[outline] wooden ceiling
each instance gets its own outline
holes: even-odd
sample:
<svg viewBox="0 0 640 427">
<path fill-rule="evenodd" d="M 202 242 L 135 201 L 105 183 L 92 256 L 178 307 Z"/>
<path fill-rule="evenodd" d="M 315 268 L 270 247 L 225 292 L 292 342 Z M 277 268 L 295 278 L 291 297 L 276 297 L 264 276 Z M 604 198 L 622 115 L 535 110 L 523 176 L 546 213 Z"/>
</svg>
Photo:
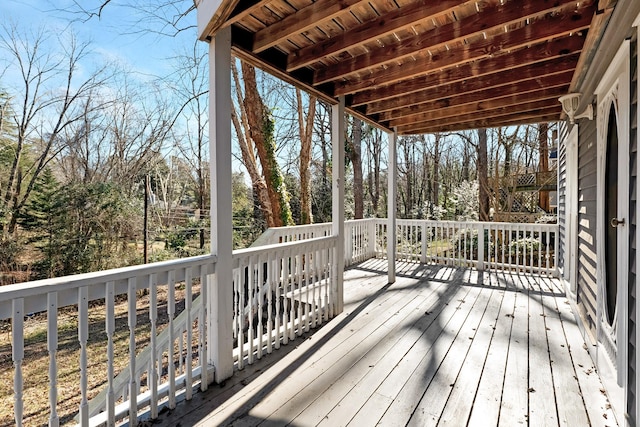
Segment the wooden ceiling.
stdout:
<svg viewBox="0 0 640 427">
<path fill-rule="evenodd" d="M 589 43 L 588 33 L 595 15 L 599 14 L 597 0 L 510 0 L 506 1 L 414 0 L 224 0 L 227 15 L 217 27 L 232 26 L 232 46 L 237 56 L 325 99 L 334 101 L 339 95 L 345 95 L 346 106 L 351 113 L 388 129 L 396 128 L 400 134 L 427 133 L 560 120 L 561 106 L 556 98 L 568 92 Z"/>
</svg>

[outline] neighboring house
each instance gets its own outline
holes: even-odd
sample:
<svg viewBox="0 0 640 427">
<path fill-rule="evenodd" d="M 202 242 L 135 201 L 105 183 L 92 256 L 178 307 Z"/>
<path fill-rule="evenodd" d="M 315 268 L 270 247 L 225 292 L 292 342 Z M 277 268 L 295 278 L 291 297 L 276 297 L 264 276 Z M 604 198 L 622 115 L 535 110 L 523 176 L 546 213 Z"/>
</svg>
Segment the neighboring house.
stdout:
<svg viewBox="0 0 640 427">
<path fill-rule="evenodd" d="M 561 230 L 560 273 L 567 283 L 576 316 L 584 331 L 618 417 L 633 425 L 638 424 L 639 410 L 637 340 L 636 267 L 640 251 L 636 253 L 638 207 L 637 201 L 638 47 L 638 27 L 640 23 L 640 0 L 565 2 L 528 1 L 474 2 L 451 1 L 425 2 L 300 1 L 293 4 L 282 1 L 201 0 L 198 13 L 200 39 L 211 42 L 212 83 L 224 84 L 225 50 L 316 95 L 377 126 L 397 134 L 424 133 L 567 120 L 558 150 L 558 211 Z M 577 92 L 582 96 L 565 102 L 574 104 L 570 119 L 562 112 L 558 97 Z M 213 90 L 212 106 L 222 102 Z M 585 118 L 588 109 L 592 107 L 594 119 Z M 225 139 L 224 132 L 213 136 Z"/>
</svg>

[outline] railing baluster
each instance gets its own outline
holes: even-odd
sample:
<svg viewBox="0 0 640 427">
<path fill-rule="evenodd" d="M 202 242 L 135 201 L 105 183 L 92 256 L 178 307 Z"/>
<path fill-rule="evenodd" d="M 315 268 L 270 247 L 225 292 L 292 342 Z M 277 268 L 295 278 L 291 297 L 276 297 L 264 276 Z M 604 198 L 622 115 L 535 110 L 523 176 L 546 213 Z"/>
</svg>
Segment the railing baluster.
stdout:
<svg viewBox="0 0 640 427">
<path fill-rule="evenodd" d="M 106 283 L 105 300 L 105 306 L 106 310 L 105 319 L 105 330 L 107 337 L 107 418 L 107 426 L 115 426 L 115 393 L 113 381 L 114 377 L 114 345 L 115 319 L 114 282 L 110 281 Z"/>
<path fill-rule="evenodd" d="M 276 316 L 275 321 L 275 348 L 280 349 L 281 337 L 282 319 L 283 314 L 281 314 L 281 296 L 282 286 L 284 286 L 283 273 L 283 257 L 281 251 L 277 251 L 275 255 L 275 268 L 273 274 L 275 281 L 274 285 L 276 294 L 275 311 Z"/>
<path fill-rule="evenodd" d="M 283 253 L 282 278 L 282 285 L 283 325 L 283 336 L 282 341 L 284 345 L 288 344 L 289 338 L 289 327 L 290 313 L 289 309 L 290 301 L 287 296 L 290 288 L 290 266 L 292 261 L 291 259 L 289 250 L 284 250 Z"/>
<path fill-rule="evenodd" d="M 248 269 L 246 259 L 244 257 L 240 259 L 238 271 L 238 301 L 239 299 L 238 311 L 238 369 L 244 369 L 244 339 L 245 317 L 245 293 L 244 291 L 246 282 L 245 281 L 245 269 Z"/>
<path fill-rule="evenodd" d="M 316 246 L 312 253 L 310 261 L 311 275 L 310 275 L 313 286 L 311 296 L 310 310 L 311 320 L 311 328 L 316 328 L 317 324 L 317 292 L 320 285 L 318 274 L 318 246 Z"/>
<path fill-rule="evenodd" d="M 175 381 L 176 377 L 175 370 L 175 351 L 174 347 L 176 338 L 175 337 L 174 325 L 175 309 L 175 270 L 170 270 L 168 273 L 168 281 L 167 285 L 168 289 L 168 296 L 167 307 L 169 335 L 168 352 L 168 374 L 169 388 L 168 405 L 170 409 L 174 409 L 176 405 L 176 385 Z"/>
<path fill-rule="evenodd" d="M 297 325 L 296 334 L 301 335 L 303 331 L 304 326 L 303 309 L 303 297 L 304 275 L 304 254 L 296 254 L 296 281 L 298 289 L 297 310 Z"/>
<path fill-rule="evenodd" d="M 136 277 L 132 277 L 128 279 L 128 289 L 127 293 L 128 313 L 129 343 L 129 424 L 133 427 L 137 424 L 137 397 L 138 395 L 136 367 L 136 347 L 135 330 L 137 322 L 137 282 Z"/>
<path fill-rule="evenodd" d="M 275 278 L 274 274 L 276 262 L 276 258 L 274 252 L 269 252 L 268 257 L 266 282 L 267 287 L 267 352 L 268 354 L 272 353 L 273 347 L 273 293 Z"/>
<path fill-rule="evenodd" d="M 12 359 L 14 367 L 14 417 L 17 427 L 21 427 L 23 424 L 23 376 L 22 365 L 24 357 L 24 298 L 17 298 L 12 301 Z"/>
<path fill-rule="evenodd" d="M 193 368 L 192 363 L 192 335 L 193 321 L 191 312 L 193 303 L 192 302 L 193 295 L 192 286 L 192 267 L 186 267 L 184 279 L 185 281 L 185 294 L 186 326 L 186 334 L 185 377 L 185 387 L 186 385 L 185 396 L 186 400 L 191 400 L 193 391 L 193 383 L 192 372 Z"/>
<path fill-rule="evenodd" d="M 534 273 L 534 260 L 533 255 L 534 257 L 534 233 L 532 229 L 529 229 L 529 233 L 531 241 L 531 247 L 529 248 L 530 254 L 530 270 L 529 268 L 530 273 Z"/>
<path fill-rule="evenodd" d="M 257 355 L 258 359 L 262 359 L 263 349 L 263 317 L 264 309 L 263 305 L 264 297 L 264 268 L 265 264 L 264 255 L 258 256 L 257 273 L 257 278 L 258 312 L 257 336 L 258 340 L 257 347 Z"/>
<path fill-rule="evenodd" d="M 310 280 L 311 260 L 311 253 L 308 249 L 304 254 L 303 261 L 303 280 L 305 288 L 305 302 L 303 310 L 304 326 L 304 332 L 308 332 L 310 328 L 309 309 L 310 290 L 311 284 Z"/>
<path fill-rule="evenodd" d="M 149 313 L 150 327 L 150 341 L 151 355 L 149 363 L 149 370 L 148 375 L 150 394 L 150 404 L 151 418 L 156 419 L 158 415 L 158 392 L 157 388 L 158 384 L 157 351 L 157 291 L 156 274 L 150 274 L 148 283 L 150 299 Z"/>
<path fill-rule="evenodd" d="M 89 425 L 89 413 L 87 393 L 88 392 L 87 379 L 87 367 L 88 363 L 87 354 L 88 328 L 88 287 L 83 287 L 78 289 L 78 336 L 80 347 L 80 381 L 81 401 L 79 411 L 80 425 L 84 427 Z"/>
<path fill-rule="evenodd" d="M 57 411 L 57 360 L 58 338 L 58 328 L 57 324 L 58 310 L 58 297 L 57 292 L 49 292 L 47 295 L 47 348 L 49 355 L 49 404 L 50 408 L 49 427 L 55 427 L 59 426 L 59 419 Z"/>
<path fill-rule="evenodd" d="M 255 308 L 255 289 L 254 285 L 255 281 L 256 257 L 251 255 L 248 262 L 248 280 L 247 278 L 248 286 L 247 290 L 248 324 L 247 338 L 248 344 L 248 363 L 249 365 L 253 363 L 254 355 L 254 338 L 255 338 L 253 321 Z"/>
<path fill-rule="evenodd" d="M 207 356 L 206 333 L 207 305 L 208 291 L 207 289 L 210 271 L 208 269 L 210 265 L 208 264 L 201 267 L 200 276 L 200 294 L 202 303 L 200 307 L 198 323 L 199 331 L 199 363 L 201 370 L 201 376 L 200 387 L 201 391 L 206 391 L 208 388 L 209 377 L 208 379 L 208 363 Z"/>
</svg>

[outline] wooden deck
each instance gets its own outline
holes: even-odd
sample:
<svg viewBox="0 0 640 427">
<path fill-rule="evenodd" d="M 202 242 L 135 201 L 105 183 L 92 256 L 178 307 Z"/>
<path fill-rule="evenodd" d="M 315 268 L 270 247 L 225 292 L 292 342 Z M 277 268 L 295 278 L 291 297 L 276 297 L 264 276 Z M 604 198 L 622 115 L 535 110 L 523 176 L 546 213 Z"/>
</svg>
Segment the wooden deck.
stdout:
<svg viewBox="0 0 640 427">
<path fill-rule="evenodd" d="M 535 276 L 504 273 L 480 273 L 475 270 L 401 263 L 396 283 L 389 285 L 386 280 L 386 260 L 370 260 L 345 272 L 345 311 L 315 333 L 301 337 L 235 375 L 222 386 L 215 385 L 205 393 L 197 393 L 190 402 L 181 402 L 174 411 L 161 413 L 159 426 L 217 425 L 368 426 L 372 425 L 455 426 L 555 426 L 613 426 L 617 424 L 562 289 L 557 281 Z"/>
</svg>

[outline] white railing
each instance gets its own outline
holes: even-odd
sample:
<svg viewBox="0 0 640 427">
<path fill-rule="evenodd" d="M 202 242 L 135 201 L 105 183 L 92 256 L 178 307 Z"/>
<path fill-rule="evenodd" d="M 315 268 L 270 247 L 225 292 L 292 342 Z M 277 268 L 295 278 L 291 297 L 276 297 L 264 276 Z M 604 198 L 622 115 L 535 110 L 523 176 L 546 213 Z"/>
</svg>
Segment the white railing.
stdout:
<svg viewBox="0 0 640 427">
<path fill-rule="evenodd" d="M 557 276 L 557 268 L 556 257 L 558 245 L 558 224 L 523 224 L 488 222 L 466 222 L 419 220 L 407 220 L 401 219 L 396 221 L 397 233 L 396 251 L 398 260 L 477 268 L 481 270 L 489 269 L 542 274 L 550 276 Z M 377 255 L 386 255 L 387 220 L 377 218 L 375 226 Z"/>
<path fill-rule="evenodd" d="M 195 385 L 206 389 L 213 367 L 204 368 L 207 359 L 205 302 L 209 275 L 214 274 L 216 257 L 208 255 L 185 259 L 0 287 L 0 323 L 10 321 L 14 385 L 14 420 L 19 427 L 23 424 L 25 392 L 32 392 L 24 382 L 25 345 L 31 338 L 24 327 L 40 322 L 46 334 L 47 351 L 42 362 L 29 355 L 27 363 L 48 363 L 49 425 L 59 425 L 58 362 L 59 330 L 75 335 L 76 347 L 69 351 L 69 339 L 65 341 L 64 352 L 75 351 L 79 370 L 77 384 L 70 387 L 78 391 L 76 419 L 81 425 L 111 424 L 128 418 L 133 426 L 138 412 L 145 408 L 154 419 L 161 404 L 173 408 L 180 393 L 190 400 Z M 233 314 L 234 361 L 240 369 L 333 317 L 338 296 L 336 272 L 336 238 L 331 235 L 331 223 L 271 229 L 260 240 L 268 245 L 233 251 Z M 559 225 L 413 220 L 397 220 L 397 259 L 401 261 L 526 272 L 555 276 Z M 351 265 L 373 257 L 386 255 L 387 219 L 366 219 L 345 222 L 345 265 Z M 94 383 L 90 379 L 97 370 L 102 382 Z M 97 343 L 103 346 L 101 352 L 90 351 Z"/>
<path fill-rule="evenodd" d="M 65 389 L 79 390 L 77 420 L 82 426 L 104 424 L 111 425 L 127 417 L 134 426 L 139 409 L 147 408 L 154 419 L 157 415 L 159 406 L 165 404 L 175 408 L 177 395 L 182 393 L 190 400 L 193 387 L 199 383 L 202 389 L 206 389 L 208 375 L 205 339 L 206 314 L 199 298 L 205 299 L 207 277 L 214 272 L 216 257 L 207 255 L 198 257 L 24 283 L 0 287 L 0 321 L 11 320 L 12 356 L 14 372 L 14 419 L 17 426 L 23 425 L 25 392 L 32 393 L 24 388 L 25 338 L 25 323 L 46 323 L 47 355 L 45 361 L 30 359 L 29 364 L 48 363 L 49 425 L 60 424 L 58 374 L 59 330 L 76 334 L 78 344 L 71 351 L 69 342 L 65 342 L 65 352 L 77 352 L 79 376 L 77 385 L 64 384 Z M 95 401 L 89 404 L 92 395 L 103 383 L 107 382 Z M 103 379 L 96 384 L 89 379 L 94 375 Z M 124 374 L 116 375 L 116 366 L 123 367 Z M 92 343 L 102 342 L 97 352 Z"/>
<path fill-rule="evenodd" d="M 345 221 L 345 265 L 350 266 L 376 256 L 374 230 L 376 219 L 367 219 L 351 220 Z M 298 241 L 320 237 L 324 237 L 332 235 L 332 223 L 320 223 L 308 225 L 268 228 L 254 243 L 251 247 L 258 247 L 280 243 Z"/>
<path fill-rule="evenodd" d="M 558 224 L 534 224 L 490 222 L 467 222 L 399 219 L 396 221 L 397 233 L 396 251 L 398 260 L 403 261 L 438 264 L 486 269 L 498 269 L 542 274 L 552 276 L 557 276 L 556 261 L 558 238 Z M 376 256 L 386 256 L 387 248 L 386 240 L 388 220 L 382 218 L 345 221 L 345 265 L 349 266 Z M 270 228 L 258 241 L 263 244 L 272 244 L 283 242 L 298 241 L 314 237 L 331 235 L 331 222 L 305 226 Z"/>
<path fill-rule="evenodd" d="M 233 334 L 235 342 L 234 361 L 241 370 L 245 363 L 252 364 L 255 360 L 287 343 L 308 330 L 316 327 L 333 317 L 335 311 L 336 289 L 333 275 L 334 259 L 335 237 L 320 237 L 304 240 L 294 241 L 234 251 L 233 257 L 234 267 L 234 307 Z"/>
</svg>

